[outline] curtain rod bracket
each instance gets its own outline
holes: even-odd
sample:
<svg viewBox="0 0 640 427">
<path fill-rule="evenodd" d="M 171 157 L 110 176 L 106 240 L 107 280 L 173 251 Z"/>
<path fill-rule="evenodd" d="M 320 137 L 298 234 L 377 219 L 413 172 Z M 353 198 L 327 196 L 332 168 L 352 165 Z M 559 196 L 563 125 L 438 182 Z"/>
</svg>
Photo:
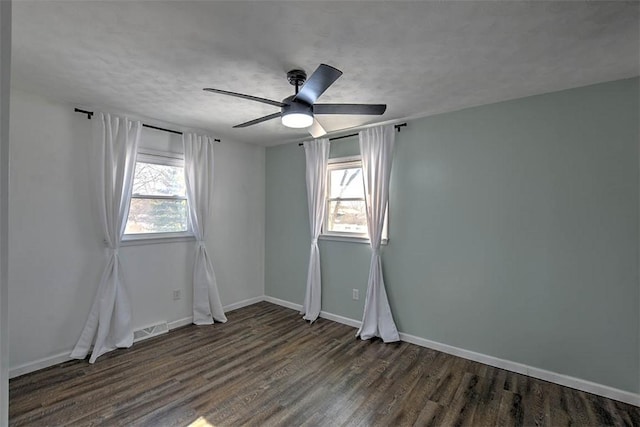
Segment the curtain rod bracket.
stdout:
<svg viewBox="0 0 640 427">
<path fill-rule="evenodd" d="M 83 110 L 81 109 L 76 108 L 75 107 L 74 112 L 77 112 L 82 113 L 87 115 L 87 119 L 91 120 L 94 113 L 90 111 Z"/>
</svg>

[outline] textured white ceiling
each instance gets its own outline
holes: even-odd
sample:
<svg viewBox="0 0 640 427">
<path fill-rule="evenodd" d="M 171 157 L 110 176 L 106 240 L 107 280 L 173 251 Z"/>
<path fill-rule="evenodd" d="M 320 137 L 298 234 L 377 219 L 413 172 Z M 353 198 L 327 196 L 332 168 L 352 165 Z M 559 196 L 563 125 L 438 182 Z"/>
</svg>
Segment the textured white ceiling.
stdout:
<svg viewBox="0 0 640 427">
<path fill-rule="evenodd" d="M 184 126 L 209 130 L 217 137 L 269 146 L 306 137 L 306 131 L 285 128 L 276 120 L 244 129 L 231 129 L 236 124 L 278 111 L 276 107 L 201 91 L 206 86 L 280 100 L 294 92 L 286 79 L 286 70 L 302 67 L 309 75 L 321 62 L 340 68 L 345 73 L 321 98 L 319 102 L 387 103 L 385 116 L 317 117 L 328 131 L 431 114 L 616 79 L 639 75 L 639 2 L 501 2 L 495 1 L 403 2 L 233 1 L 229 2 L 155 1 L 13 1 L 13 85 L 84 106 L 99 106 L 133 113 Z"/>
</svg>

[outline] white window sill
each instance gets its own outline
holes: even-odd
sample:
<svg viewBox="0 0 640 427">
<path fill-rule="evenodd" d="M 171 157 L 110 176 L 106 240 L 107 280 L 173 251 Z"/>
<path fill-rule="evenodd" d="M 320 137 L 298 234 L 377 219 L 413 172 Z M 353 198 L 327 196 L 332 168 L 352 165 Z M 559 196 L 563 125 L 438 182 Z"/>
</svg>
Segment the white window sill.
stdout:
<svg viewBox="0 0 640 427">
<path fill-rule="evenodd" d="M 190 233 L 149 233 L 145 234 L 134 234 L 124 235 L 120 246 L 134 246 L 138 245 L 161 244 L 182 242 L 189 241 L 195 241 L 194 235 Z"/>
<path fill-rule="evenodd" d="M 370 245 L 370 240 L 368 237 L 350 236 L 342 235 L 324 234 L 319 235 L 319 240 L 339 241 L 344 242 L 364 244 Z M 389 239 L 383 239 L 381 243 L 383 245 L 387 245 Z"/>
</svg>

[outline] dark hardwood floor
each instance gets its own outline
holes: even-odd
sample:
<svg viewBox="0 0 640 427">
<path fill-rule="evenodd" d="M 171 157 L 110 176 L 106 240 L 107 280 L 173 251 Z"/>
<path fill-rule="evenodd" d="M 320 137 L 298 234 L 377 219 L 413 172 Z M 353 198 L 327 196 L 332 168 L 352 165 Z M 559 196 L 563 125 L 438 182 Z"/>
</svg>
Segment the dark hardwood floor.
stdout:
<svg viewBox="0 0 640 427">
<path fill-rule="evenodd" d="M 558 426 L 619 425 L 640 426 L 640 408 L 406 343 L 385 344 L 380 341 L 355 340 L 353 328 L 322 319 L 309 326 L 295 311 L 267 303 L 260 303 L 228 313 L 229 323 L 203 327 L 188 326 L 101 357 L 94 366 L 82 361 L 72 361 L 10 380 L 10 426 L 102 425 L 113 426 L 224 426 L 247 425 L 257 426 L 422 425 L 541 425 Z"/>
</svg>

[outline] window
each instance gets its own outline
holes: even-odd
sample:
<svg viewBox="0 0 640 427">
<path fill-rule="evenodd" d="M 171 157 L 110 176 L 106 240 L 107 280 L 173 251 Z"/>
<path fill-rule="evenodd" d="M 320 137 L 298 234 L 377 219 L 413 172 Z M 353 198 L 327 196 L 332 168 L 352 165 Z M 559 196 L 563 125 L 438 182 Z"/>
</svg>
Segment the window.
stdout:
<svg viewBox="0 0 640 427">
<path fill-rule="evenodd" d="M 362 165 L 360 158 L 342 158 L 330 160 L 327 172 L 327 192 L 325 221 L 323 225 L 323 236 L 363 239 L 369 240 L 368 234 Z M 383 242 L 387 241 L 387 224 L 388 210 L 387 212 L 383 233 Z"/>
<path fill-rule="evenodd" d="M 132 190 L 132 197 L 125 231 L 125 235 L 144 235 L 148 237 L 161 234 L 166 238 L 170 234 L 180 236 L 190 234 L 190 226 L 189 228 L 184 171 L 184 160 L 174 153 L 157 153 L 145 152 L 138 154 L 134 175 Z"/>
</svg>

